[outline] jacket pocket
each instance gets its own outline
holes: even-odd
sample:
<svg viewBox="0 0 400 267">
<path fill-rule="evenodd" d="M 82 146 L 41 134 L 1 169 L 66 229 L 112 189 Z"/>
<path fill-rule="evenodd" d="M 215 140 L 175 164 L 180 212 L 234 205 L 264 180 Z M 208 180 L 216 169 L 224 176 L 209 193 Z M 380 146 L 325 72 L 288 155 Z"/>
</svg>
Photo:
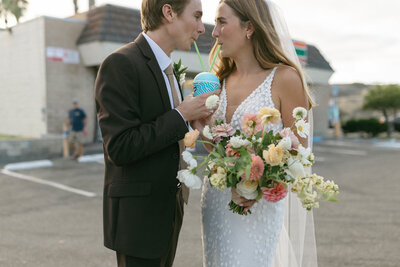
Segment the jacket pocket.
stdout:
<svg viewBox="0 0 400 267">
<path fill-rule="evenodd" d="M 149 182 L 134 182 L 130 183 L 115 183 L 111 184 L 108 190 L 108 195 L 111 197 L 126 197 L 145 196 L 150 195 L 151 191 L 151 183 Z"/>
</svg>

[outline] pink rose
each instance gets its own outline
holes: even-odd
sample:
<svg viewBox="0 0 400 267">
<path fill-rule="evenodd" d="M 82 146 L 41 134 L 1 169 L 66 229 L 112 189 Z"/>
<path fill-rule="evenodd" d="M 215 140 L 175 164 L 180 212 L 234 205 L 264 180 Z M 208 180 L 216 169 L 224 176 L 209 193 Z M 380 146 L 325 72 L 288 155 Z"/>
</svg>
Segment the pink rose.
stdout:
<svg viewBox="0 0 400 267">
<path fill-rule="evenodd" d="M 243 118 L 242 120 L 241 127 L 246 136 L 251 136 L 257 133 L 258 132 L 263 130 L 263 126 L 261 125 L 261 121 L 258 117 L 257 114 L 246 114 Z"/>
<path fill-rule="evenodd" d="M 288 137 L 291 139 L 291 149 L 297 149 L 300 143 L 296 135 L 292 132 L 290 128 L 284 128 L 280 133 L 281 138 Z"/>
<path fill-rule="evenodd" d="M 271 188 L 265 187 L 263 187 L 261 188 L 263 196 L 263 199 L 270 202 L 276 202 L 281 200 L 286 197 L 288 193 L 288 189 L 287 187 L 285 188 L 284 184 L 281 182 L 279 182 L 273 185 L 275 186 Z"/>
<path fill-rule="evenodd" d="M 213 136 L 213 140 L 215 143 L 219 143 L 223 138 L 226 138 L 234 135 L 235 131 L 231 125 L 224 123 L 224 124 L 213 126 L 211 130 L 212 136 Z"/>
<path fill-rule="evenodd" d="M 264 164 L 263 160 L 258 156 L 253 154 L 251 155 L 252 159 L 252 166 L 251 168 L 249 180 L 258 180 L 262 175 L 264 171 Z M 240 176 L 244 179 L 246 179 L 246 174 L 242 174 L 244 175 Z"/>
<path fill-rule="evenodd" d="M 226 152 L 227 156 L 232 157 L 240 157 L 240 155 L 239 151 L 235 150 L 230 147 L 232 147 L 232 143 L 230 141 L 226 146 Z"/>
</svg>

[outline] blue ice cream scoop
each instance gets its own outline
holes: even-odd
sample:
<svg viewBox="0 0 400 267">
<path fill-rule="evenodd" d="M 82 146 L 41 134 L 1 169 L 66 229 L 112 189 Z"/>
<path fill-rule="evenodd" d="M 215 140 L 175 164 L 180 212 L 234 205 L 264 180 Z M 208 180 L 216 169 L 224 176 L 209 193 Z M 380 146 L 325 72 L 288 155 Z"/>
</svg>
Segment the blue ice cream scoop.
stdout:
<svg viewBox="0 0 400 267">
<path fill-rule="evenodd" d="M 201 72 L 194 78 L 193 82 L 194 96 L 197 96 L 201 94 L 211 92 L 219 89 L 220 87 L 220 82 L 217 76 L 209 72 Z"/>
</svg>

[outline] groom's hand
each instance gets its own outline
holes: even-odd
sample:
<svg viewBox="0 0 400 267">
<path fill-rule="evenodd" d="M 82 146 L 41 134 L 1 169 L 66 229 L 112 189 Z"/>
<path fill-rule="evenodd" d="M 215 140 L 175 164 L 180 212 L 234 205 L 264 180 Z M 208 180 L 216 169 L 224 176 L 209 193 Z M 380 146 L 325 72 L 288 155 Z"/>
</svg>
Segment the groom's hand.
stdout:
<svg viewBox="0 0 400 267">
<path fill-rule="evenodd" d="M 187 96 L 181 104 L 177 107 L 176 108 L 182 115 L 186 121 L 191 121 L 200 119 L 205 118 L 211 115 L 215 110 L 211 110 L 206 107 L 205 103 L 208 97 L 215 94 L 219 95 L 219 94 L 221 90 L 218 90 L 213 92 L 202 94 L 198 96 L 194 97 L 193 93 Z"/>
</svg>

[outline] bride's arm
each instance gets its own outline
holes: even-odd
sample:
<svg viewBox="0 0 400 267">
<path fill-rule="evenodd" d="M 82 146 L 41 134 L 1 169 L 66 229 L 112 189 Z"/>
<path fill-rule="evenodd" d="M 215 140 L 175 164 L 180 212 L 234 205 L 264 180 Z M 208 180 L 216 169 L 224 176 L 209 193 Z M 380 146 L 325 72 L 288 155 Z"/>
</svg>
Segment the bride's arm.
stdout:
<svg viewBox="0 0 400 267">
<path fill-rule="evenodd" d="M 293 68 L 286 66 L 280 66 L 277 70 L 275 76 L 271 92 L 272 94 L 272 98 L 277 109 L 280 110 L 283 124 L 284 127 L 292 127 L 295 120 L 292 115 L 293 109 L 297 107 L 302 107 L 309 111 L 309 104 L 308 99 L 306 95 L 299 75 L 297 71 Z M 303 146 L 306 147 L 308 146 L 308 139 L 300 137 L 296 132 L 296 135 Z M 304 119 L 308 122 L 308 116 Z"/>
</svg>

